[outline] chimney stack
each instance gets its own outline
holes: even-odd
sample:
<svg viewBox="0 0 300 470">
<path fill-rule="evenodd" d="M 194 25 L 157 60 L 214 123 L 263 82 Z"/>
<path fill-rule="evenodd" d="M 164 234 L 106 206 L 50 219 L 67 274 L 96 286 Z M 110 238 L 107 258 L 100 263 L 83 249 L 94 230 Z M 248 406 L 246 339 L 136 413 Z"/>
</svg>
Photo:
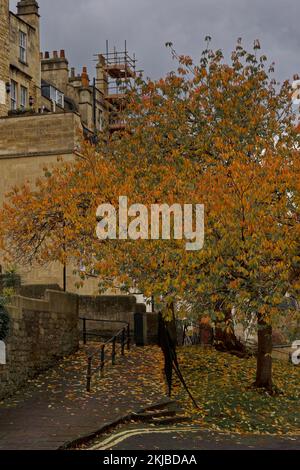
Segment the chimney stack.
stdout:
<svg viewBox="0 0 300 470">
<path fill-rule="evenodd" d="M 89 77 L 87 71 L 87 67 L 85 66 L 84 65 L 81 76 L 82 86 L 85 87 L 89 87 Z"/>
<path fill-rule="evenodd" d="M 65 52 L 62 48 L 60 51 L 54 50 L 51 54 L 47 51 L 45 52 L 44 57 L 41 61 L 42 78 L 47 82 L 47 81 L 51 83 L 64 93 L 67 94 L 67 90 L 69 78 L 69 70 L 68 61 L 65 56 Z"/>
<path fill-rule="evenodd" d="M 36 0 L 20 0 L 17 5 L 17 15 L 20 16 L 28 16 L 28 22 L 34 26 L 36 25 L 31 23 L 33 22 L 31 21 L 30 20 L 30 16 L 35 15 L 39 18 L 39 6 Z"/>
</svg>

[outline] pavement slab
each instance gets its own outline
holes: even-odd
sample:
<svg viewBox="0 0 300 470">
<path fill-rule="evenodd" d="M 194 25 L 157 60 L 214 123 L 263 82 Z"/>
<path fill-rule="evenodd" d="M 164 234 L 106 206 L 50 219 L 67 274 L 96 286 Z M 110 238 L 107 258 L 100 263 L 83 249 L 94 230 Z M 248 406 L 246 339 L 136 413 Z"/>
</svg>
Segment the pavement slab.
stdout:
<svg viewBox="0 0 300 470">
<path fill-rule="evenodd" d="M 0 402 L 0 450 L 23 450 L 27 449 L 36 450 L 55 450 L 81 438 L 95 434 L 100 429 L 131 414 L 165 399 L 162 371 L 162 360 L 161 353 L 158 347 L 151 346 L 142 348 L 133 347 L 123 358 L 119 355 L 115 366 L 108 365 L 103 378 L 98 373 L 93 377 L 91 392 L 86 392 L 86 371 L 87 361 L 86 356 L 87 350 L 83 347 L 76 353 L 59 362 L 56 367 L 41 374 L 35 379 L 28 382 L 27 386 L 21 389 L 12 397 Z"/>
</svg>

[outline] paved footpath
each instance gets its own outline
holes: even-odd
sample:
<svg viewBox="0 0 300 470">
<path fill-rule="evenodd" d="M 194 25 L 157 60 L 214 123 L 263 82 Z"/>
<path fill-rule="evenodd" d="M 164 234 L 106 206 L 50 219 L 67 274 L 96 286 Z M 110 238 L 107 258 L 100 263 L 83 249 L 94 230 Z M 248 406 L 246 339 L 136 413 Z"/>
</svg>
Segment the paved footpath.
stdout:
<svg viewBox="0 0 300 470">
<path fill-rule="evenodd" d="M 104 378 L 100 379 L 98 375 L 93 378 L 91 394 L 85 391 L 86 353 L 83 349 L 76 354 L 61 361 L 56 367 L 41 375 L 11 398 L 0 403 L 0 450 L 55 450 L 74 440 L 94 433 L 104 426 L 140 409 L 154 404 L 165 398 L 161 387 L 162 379 L 161 373 L 162 361 L 159 349 L 155 347 L 134 348 L 123 358 L 119 358 L 116 367 L 109 366 Z"/>
</svg>

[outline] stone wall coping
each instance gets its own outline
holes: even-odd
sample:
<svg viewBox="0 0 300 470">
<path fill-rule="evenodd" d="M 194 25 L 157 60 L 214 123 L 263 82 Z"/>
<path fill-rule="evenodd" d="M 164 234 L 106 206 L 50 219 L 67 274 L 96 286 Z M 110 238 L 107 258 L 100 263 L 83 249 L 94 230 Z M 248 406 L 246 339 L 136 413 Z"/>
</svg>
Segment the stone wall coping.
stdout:
<svg viewBox="0 0 300 470">
<path fill-rule="evenodd" d="M 57 313 L 62 312 L 66 312 L 66 306 L 63 302 L 63 300 L 72 300 L 77 302 L 78 294 L 75 294 L 66 292 L 50 290 L 45 290 L 45 299 L 40 299 L 30 298 L 18 295 L 12 297 L 11 302 L 8 306 L 8 308 L 14 311 L 19 310 L 23 310 L 51 312 L 56 311 Z M 54 303 L 56 308 L 54 310 Z"/>
<path fill-rule="evenodd" d="M 136 297 L 133 295 L 121 294 L 108 294 L 110 295 L 103 294 L 105 295 L 79 295 L 81 299 L 82 298 L 99 299 L 97 298 L 106 299 L 125 299 L 131 298 L 129 299 L 134 299 L 136 304 L 137 300 Z"/>
<path fill-rule="evenodd" d="M 6 154 L 0 154 L 0 160 L 8 160 L 22 158 L 40 157 L 47 156 L 45 157 L 54 156 L 61 156 L 72 155 L 77 154 L 76 150 L 72 148 L 68 148 L 64 149 L 60 149 L 50 152 L 52 151 L 47 151 L 29 152 L 25 154 L 24 153 Z"/>
<path fill-rule="evenodd" d="M 4 116 L 0 117 L 0 121 L 2 120 L 21 119 L 19 118 L 26 119 L 39 118 L 43 118 L 52 116 L 56 118 L 68 115 L 74 115 L 79 117 L 80 119 L 80 115 L 77 111 L 68 110 L 61 113 L 56 113 L 52 112 L 25 114 L 17 114 Z"/>
</svg>

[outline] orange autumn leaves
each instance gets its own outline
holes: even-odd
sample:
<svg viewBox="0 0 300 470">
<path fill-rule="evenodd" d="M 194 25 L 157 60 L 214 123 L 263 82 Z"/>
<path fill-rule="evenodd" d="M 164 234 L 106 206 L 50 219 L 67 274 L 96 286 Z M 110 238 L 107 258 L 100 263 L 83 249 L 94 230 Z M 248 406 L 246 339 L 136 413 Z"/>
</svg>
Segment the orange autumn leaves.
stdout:
<svg viewBox="0 0 300 470">
<path fill-rule="evenodd" d="M 257 51 L 246 52 L 239 41 L 228 64 L 224 61 L 221 51 L 204 50 L 199 63 L 195 64 L 189 57 L 178 57 L 179 69 L 156 82 L 138 79 L 136 88 L 129 93 L 126 113 L 127 131 L 95 146 L 83 142 L 77 161 L 51 169 L 35 190 L 24 188 L 11 194 L 2 214 L 2 231 L 7 253 L 16 261 L 45 263 L 55 260 L 72 262 L 78 270 L 84 264 L 87 273 L 97 273 L 101 290 L 115 286 L 127 289 L 133 286 L 147 295 L 154 295 L 157 305 L 165 306 L 174 301 L 198 313 L 214 315 L 216 305 L 225 298 L 228 305 L 236 305 L 242 315 L 251 310 L 268 311 L 267 317 L 278 312 L 278 305 L 285 292 L 295 287 L 290 272 L 298 269 L 298 236 L 299 178 L 298 155 L 299 137 L 294 126 L 291 103 L 291 90 L 289 84 L 277 85 L 264 57 L 257 57 Z M 117 206 L 120 195 L 128 195 L 129 203 L 156 204 L 205 204 L 205 246 L 201 252 L 186 253 L 184 240 L 99 241 L 95 235 L 96 207 L 103 202 Z M 85 273 L 81 272 L 83 282 Z"/>
</svg>

